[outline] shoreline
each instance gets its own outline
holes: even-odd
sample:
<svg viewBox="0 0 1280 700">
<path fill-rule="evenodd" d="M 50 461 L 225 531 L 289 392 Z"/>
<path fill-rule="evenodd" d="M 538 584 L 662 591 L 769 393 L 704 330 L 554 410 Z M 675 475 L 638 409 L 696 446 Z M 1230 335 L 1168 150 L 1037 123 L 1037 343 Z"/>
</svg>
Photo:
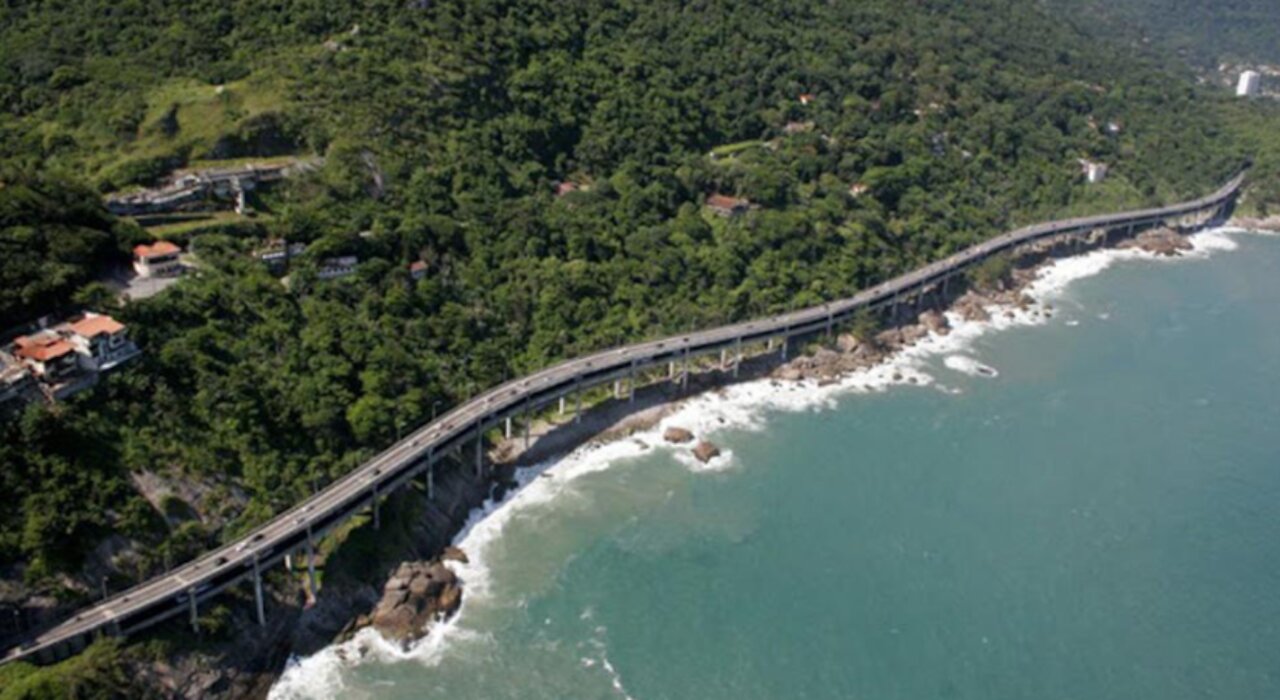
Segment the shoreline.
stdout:
<svg viewBox="0 0 1280 700">
<path fill-rule="evenodd" d="M 688 428 L 692 415 L 707 404 L 754 391 L 767 409 L 789 398 L 800 406 L 821 405 L 839 394 L 884 390 L 895 385 L 929 385 L 933 379 L 910 366 L 920 358 L 948 354 L 946 366 L 960 372 L 991 377 L 997 372 L 962 354 L 970 340 L 992 330 L 1043 323 L 1055 315 L 1054 306 L 1034 297 L 1052 296 L 1072 281 L 1095 274 L 1115 261 L 1128 258 L 1197 257 L 1228 245 L 1191 246 L 1184 232 L 1175 232 L 1176 241 L 1167 236 L 1141 243 L 1138 237 L 1118 239 L 1107 247 L 1092 242 L 1084 249 L 1065 253 L 1048 245 L 1032 245 L 1021 251 L 1005 285 L 980 293 L 967 289 L 935 304 L 923 305 L 905 322 L 879 330 L 874 343 L 850 342 L 850 333 L 838 333 L 826 343 L 806 342 L 788 362 L 780 362 L 778 353 L 745 357 L 741 376 L 735 380 L 725 368 L 691 373 L 688 391 L 679 391 L 677 382 L 661 382 L 638 389 L 635 405 L 613 398 L 584 410 L 581 422 L 542 423 L 531 433 L 539 438 L 524 452 L 519 436 L 500 441 L 492 453 L 507 460 L 503 467 L 510 476 L 507 492 L 472 511 L 450 542 L 469 549 L 499 535 L 505 520 L 526 501 L 538 502 L 531 486 L 546 488 L 540 481 L 570 481 L 576 476 L 607 468 L 612 462 L 658 446 L 674 448 L 675 456 L 694 470 L 717 471 L 732 464 L 732 453 L 697 463 L 690 451 L 698 440 L 674 446 L 660 436 L 664 427 Z M 404 648 L 366 627 L 310 657 L 293 659 L 272 688 L 270 698 L 300 697 L 285 687 L 301 672 L 311 677 L 325 663 L 347 666 L 375 658 L 384 661 L 437 659 L 452 637 L 467 633 L 457 627 L 471 597 L 464 593 L 461 610 L 452 618 L 432 625 L 419 640 Z M 462 583 L 478 596 L 485 594 L 483 551 L 469 551 L 474 561 L 456 568 Z M 1065 270 L 1064 261 L 1083 261 L 1099 251 L 1108 255 L 1091 270 Z M 1261 229 L 1235 220 L 1190 235 Z M 690 431 L 700 440 L 726 423 L 722 416 L 717 423 Z M 1045 271 L 1061 268 L 1060 280 Z"/>
</svg>

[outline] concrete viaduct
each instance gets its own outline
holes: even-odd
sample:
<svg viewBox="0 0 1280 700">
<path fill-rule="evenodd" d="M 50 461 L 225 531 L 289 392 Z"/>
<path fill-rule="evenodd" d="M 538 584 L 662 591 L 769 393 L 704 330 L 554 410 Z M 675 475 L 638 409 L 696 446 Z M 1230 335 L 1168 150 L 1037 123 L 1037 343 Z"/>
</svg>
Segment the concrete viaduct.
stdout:
<svg viewBox="0 0 1280 700">
<path fill-rule="evenodd" d="M 6 653 L 0 663 L 21 659 L 48 663 L 76 654 L 98 635 L 128 635 L 183 613 L 194 625 L 202 602 L 246 578 L 253 581 L 258 620 L 264 622 L 262 571 L 297 553 L 306 552 L 311 588 L 315 592 L 314 548 L 316 539 L 355 514 L 371 508 L 375 527 L 379 520 L 379 500 L 417 477 L 425 478 L 429 498 L 434 496 L 434 473 L 441 458 L 465 445 L 476 445 L 476 475 L 483 474 L 483 434 L 504 422 L 510 435 L 511 420 L 555 401 L 576 395 L 580 404 L 582 390 L 630 378 L 645 369 L 664 364 L 683 367 L 682 383 L 691 358 L 721 352 L 722 363 L 733 353 L 735 375 L 744 344 L 780 341 L 784 360 L 790 338 L 829 330 L 863 310 L 890 309 L 895 316 L 898 305 L 945 288 L 948 280 L 990 257 L 1030 243 L 1071 243 L 1123 231 L 1131 236 L 1135 229 L 1169 223 L 1196 229 L 1225 220 L 1245 179 L 1243 171 L 1209 196 L 1164 207 L 1035 224 L 996 237 L 844 299 L 780 315 L 624 346 L 569 360 L 496 387 L 454 408 L 309 498 L 240 539 L 78 612 L 75 616 L 30 637 Z"/>
</svg>

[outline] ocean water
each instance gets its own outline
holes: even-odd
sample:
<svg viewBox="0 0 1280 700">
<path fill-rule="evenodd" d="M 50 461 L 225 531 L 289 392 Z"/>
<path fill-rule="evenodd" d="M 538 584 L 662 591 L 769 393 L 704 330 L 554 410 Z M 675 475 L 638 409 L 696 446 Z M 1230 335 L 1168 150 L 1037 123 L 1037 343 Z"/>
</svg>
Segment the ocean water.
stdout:
<svg viewBox="0 0 1280 700">
<path fill-rule="evenodd" d="M 1099 252 L 1050 267 L 1033 293 L 1053 309 L 959 327 L 948 337 L 931 339 L 890 366 L 831 387 L 752 383 L 694 399 L 669 420 L 720 443 L 725 455 L 704 466 L 649 434 L 578 453 L 526 473 L 523 491 L 475 521 L 458 539 L 474 561 L 458 568 L 467 588 L 462 613 L 406 654 L 369 632 L 293 664 L 272 692 L 273 698 L 636 698 L 1104 699 L 1279 698 L 1280 690 L 1280 235 L 1211 232 L 1197 236 L 1197 252 L 1186 259 L 1156 261 L 1135 253 Z"/>
</svg>

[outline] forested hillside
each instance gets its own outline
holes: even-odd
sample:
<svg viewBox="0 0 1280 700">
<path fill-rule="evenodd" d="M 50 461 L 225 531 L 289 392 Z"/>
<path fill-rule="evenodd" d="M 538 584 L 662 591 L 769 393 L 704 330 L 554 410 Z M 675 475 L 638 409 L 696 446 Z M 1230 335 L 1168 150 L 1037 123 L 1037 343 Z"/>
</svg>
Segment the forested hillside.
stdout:
<svg viewBox="0 0 1280 700">
<path fill-rule="evenodd" d="M 1280 63 L 1280 3 L 1268 0 L 1050 0 L 1050 4 L 1063 9 L 1083 26 L 1102 35 L 1132 41 L 1155 41 L 1200 66 L 1212 68 L 1223 62 L 1257 62 Z"/>
<path fill-rule="evenodd" d="M 314 244 L 286 286 L 246 254 L 259 240 L 215 234 L 192 240 L 201 269 L 163 294 L 118 311 L 145 353 L 142 359 L 60 409 L 32 407 L 0 435 L 0 562 L 32 583 L 86 589 L 82 556 L 112 532 L 139 543 L 135 568 L 117 572 L 113 587 L 155 572 L 286 507 L 449 405 L 488 385 L 570 355 L 641 337 L 810 304 L 852 292 L 1018 224 L 1069 211 L 1105 210 L 1203 193 L 1238 168 L 1245 154 L 1205 104 L 1215 99 L 1154 63 L 1084 37 L 1025 0 L 714 1 L 488 0 L 413 2 L 71 0 L 18 2 L 0 4 L 0 153 L 7 199 L 83 202 L 83 194 L 154 182 L 174 167 L 204 160 L 288 153 L 324 155 L 324 168 L 279 192 L 263 234 Z M 87 278 L 72 270 L 54 290 L 36 285 L 15 305 L 8 280 L 38 277 L 69 254 L 78 262 L 109 254 L 118 221 L 54 207 L 42 221 L 23 220 L 0 231 L 0 248 L 42 252 L 2 259 L 7 319 L 67 302 Z M 198 497 L 157 510 L 138 495 L 132 474 L 196 483 Z M 745 196 L 761 208 L 734 220 L 709 216 L 700 205 L 711 192 Z M 315 257 L 359 254 L 358 275 L 328 282 L 315 278 Z M 1082 183 L 1078 158 L 1107 162 L 1113 175 L 1097 187 Z M 428 263 L 428 277 L 413 283 L 405 268 L 416 259 Z M 16 194 L 30 182 L 49 183 L 38 199 Z M 577 190 L 557 197 L 558 182 L 575 182 Z"/>
</svg>

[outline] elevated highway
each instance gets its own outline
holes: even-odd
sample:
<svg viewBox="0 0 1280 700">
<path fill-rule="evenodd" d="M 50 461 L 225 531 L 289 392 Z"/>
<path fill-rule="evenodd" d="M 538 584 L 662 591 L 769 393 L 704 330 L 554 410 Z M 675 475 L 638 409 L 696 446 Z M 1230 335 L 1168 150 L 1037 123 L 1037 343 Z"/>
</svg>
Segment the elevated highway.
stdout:
<svg viewBox="0 0 1280 700">
<path fill-rule="evenodd" d="M 416 477 L 426 476 L 428 494 L 432 496 L 435 468 L 443 456 L 464 445 L 480 445 L 485 431 L 513 416 L 525 414 L 560 398 L 666 363 L 687 363 L 694 357 L 717 352 L 741 354 L 743 344 L 781 339 L 784 354 L 788 338 L 828 330 L 864 310 L 882 309 L 946 285 L 948 279 L 991 257 L 1030 243 L 1079 240 L 1094 234 L 1172 223 L 1194 227 L 1208 225 L 1226 216 L 1245 178 L 1243 172 L 1211 194 L 1201 198 L 1164 207 L 1040 223 L 1008 232 L 841 300 L 783 314 L 619 347 L 572 359 L 490 389 L 421 428 L 303 502 L 281 514 L 244 537 L 163 574 L 84 609 L 59 624 L 34 635 L 5 654 L 1 662 L 22 659 L 50 662 L 78 652 L 98 634 L 127 635 L 176 615 L 187 614 L 194 623 L 202 602 L 240 581 L 252 578 L 259 621 L 263 619 L 262 571 L 295 552 L 306 551 L 309 568 L 316 538 L 370 506 L 377 524 L 379 500 Z M 482 473 L 483 450 L 476 449 L 476 472 Z M 314 567 L 309 570 L 313 591 L 315 586 Z"/>
</svg>

